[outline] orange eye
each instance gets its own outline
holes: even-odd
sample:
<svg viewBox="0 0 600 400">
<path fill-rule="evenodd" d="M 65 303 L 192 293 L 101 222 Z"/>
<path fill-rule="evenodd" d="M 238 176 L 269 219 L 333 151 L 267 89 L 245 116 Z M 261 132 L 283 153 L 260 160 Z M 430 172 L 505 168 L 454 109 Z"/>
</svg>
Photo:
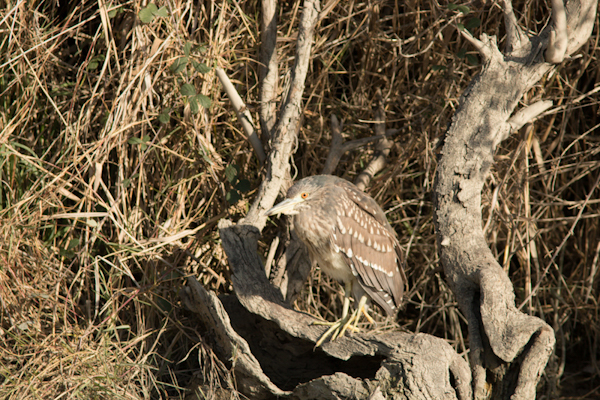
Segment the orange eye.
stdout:
<svg viewBox="0 0 600 400">
<path fill-rule="evenodd" d="M 305 192 L 304 191 L 301 195 L 302 198 L 305 199 L 309 196 L 309 193 Z"/>
</svg>

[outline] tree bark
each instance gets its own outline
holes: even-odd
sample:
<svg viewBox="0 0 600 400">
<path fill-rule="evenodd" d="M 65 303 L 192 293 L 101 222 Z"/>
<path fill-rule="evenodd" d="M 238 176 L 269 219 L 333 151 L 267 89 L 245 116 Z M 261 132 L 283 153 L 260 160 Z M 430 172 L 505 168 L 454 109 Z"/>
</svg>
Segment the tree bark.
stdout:
<svg viewBox="0 0 600 400">
<path fill-rule="evenodd" d="M 536 37 L 529 38 L 516 23 L 510 3 L 505 3 L 507 34 L 505 54 L 499 52 L 494 38 L 483 35 L 481 41 L 465 35 L 484 57 L 484 68 L 464 93 L 460 106 L 447 133 L 436 176 L 435 197 L 435 216 L 439 251 L 446 278 L 468 322 L 471 370 L 465 360 L 444 340 L 430 335 L 390 332 L 382 334 L 356 333 L 342 337 L 317 349 L 312 348 L 326 327 L 311 325 L 315 318 L 291 308 L 280 291 L 268 279 L 257 251 L 257 241 L 266 220 L 262 212 L 272 206 L 285 179 L 300 117 L 301 100 L 314 28 L 320 8 L 317 1 L 306 1 L 299 29 L 297 58 L 290 91 L 282 107 L 282 116 L 272 131 L 272 148 L 267 158 L 266 176 L 247 217 L 236 225 L 226 219 L 219 222 L 219 231 L 230 265 L 235 296 L 215 297 L 191 278 L 182 295 L 188 307 L 199 314 L 207 330 L 213 332 L 215 349 L 230 365 L 240 383 L 237 389 L 250 398 L 336 399 L 343 398 L 441 399 L 530 399 L 535 397 L 535 388 L 554 346 L 554 332 L 542 319 L 523 314 L 515 308 L 513 284 L 494 258 L 485 241 L 481 213 L 481 190 L 491 166 L 495 147 L 511 133 L 549 107 L 545 102 L 537 103 L 511 116 L 524 92 L 539 80 L 552 66 L 544 61 L 544 50 L 549 42 L 549 28 Z M 596 0 L 570 1 L 566 7 L 568 43 L 566 54 L 573 54 L 590 35 L 597 7 Z M 555 36 L 551 43 L 564 43 L 563 38 Z M 561 36 L 561 28 L 553 34 Z"/>
<path fill-rule="evenodd" d="M 527 315 L 516 309 L 512 283 L 492 254 L 484 238 L 481 210 L 481 191 L 493 161 L 495 147 L 511 133 L 534 117 L 532 110 L 539 113 L 546 109 L 537 105 L 511 116 L 523 94 L 553 67 L 544 60 L 543 49 L 547 46 L 550 28 L 535 37 L 528 38 L 516 23 L 510 3 L 506 1 L 507 47 L 504 53 L 499 52 L 495 39 L 484 34 L 480 41 L 465 34 L 466 38 L 477 48 L 484 59 L 483 69 L 466 90 L 446 136 L 437 171 L 434 190 L 435 218 L 440 257 L 447 280 L 468 323 L 474 395 L 476 399 L 530 399 L 535 397 L 536 385 L 554 348 L 555 338 L 552 328 L 539 318 Z M 596 13 L 597 1 L 571 1 L 567 6 L 568 46 L 566 54 L 573 54 L 590 35 Z"/>
</svg>

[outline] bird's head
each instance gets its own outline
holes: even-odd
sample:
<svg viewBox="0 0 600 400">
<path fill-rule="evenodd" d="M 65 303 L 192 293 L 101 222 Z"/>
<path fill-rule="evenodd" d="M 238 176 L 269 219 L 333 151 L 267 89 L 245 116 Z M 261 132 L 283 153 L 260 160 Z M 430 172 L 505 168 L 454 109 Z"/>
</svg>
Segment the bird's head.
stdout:
<svg viewBox="0 0 600 400">
<path fill-rule="evenodd" d="M 297 215 L 303 210 L 308 209 L 316 202 L 325 199 L 324 192 L 328 186 L 330 176 L 318 175 L 320 176 L 312 176 L 301 180 L 294 184 L 288 191 L 286 195 L 286 199 L 265 212 L 265 216 L 271 216 L 276 214 Z"/>
</svg>

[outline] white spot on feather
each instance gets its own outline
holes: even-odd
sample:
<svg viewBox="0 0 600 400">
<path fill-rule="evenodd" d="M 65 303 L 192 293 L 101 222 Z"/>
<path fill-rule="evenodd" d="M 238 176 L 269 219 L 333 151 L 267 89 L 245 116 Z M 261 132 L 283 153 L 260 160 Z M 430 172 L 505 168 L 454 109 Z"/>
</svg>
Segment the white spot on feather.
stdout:
<svg viewBox="0 0 600 400">
<path fill-rule="evenodd" d="M 347 233 L 346 232 L 346 230 L 343 224 L 342 223 L 341 219 L 338 216 L 337 220 L 340 232 L 343 234 Z"/>
<path fill-rule="evenodd" d="M 389 277 L 393 277 L 393 271 L 387 271 L 382 267 L 376 264 L 372 263 L 371 262 L 370 267 L 385 274 Z"/>
</svg>

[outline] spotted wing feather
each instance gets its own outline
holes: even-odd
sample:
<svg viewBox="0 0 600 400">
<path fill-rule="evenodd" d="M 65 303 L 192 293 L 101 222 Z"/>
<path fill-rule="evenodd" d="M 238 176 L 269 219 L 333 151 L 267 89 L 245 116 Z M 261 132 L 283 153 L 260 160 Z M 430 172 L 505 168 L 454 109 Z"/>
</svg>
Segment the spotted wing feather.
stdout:
<svg viewBox="0 0 600 400">
<path fill-rule="evenodd" d="M 400 304 L 404 292 L 405 278 L 403 270 L 403 259 L 395 233 L 387 221 L 383 212 L 374 200 L 352 187 L 356 193 L 346 191 L 346 195 L 341 197 L 336 218 L 337 224 L 333 237 L 333 241 L 348 263 L 365 292 L 386 311 L 387 315 L 392 315 Z"/>
</svg>

